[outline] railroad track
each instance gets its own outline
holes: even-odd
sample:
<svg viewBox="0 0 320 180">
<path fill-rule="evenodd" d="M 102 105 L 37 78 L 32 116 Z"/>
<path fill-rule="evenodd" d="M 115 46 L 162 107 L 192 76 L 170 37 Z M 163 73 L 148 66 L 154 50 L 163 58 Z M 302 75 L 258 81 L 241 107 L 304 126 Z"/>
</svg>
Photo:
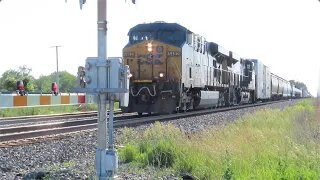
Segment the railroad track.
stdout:
<svg viewBox="0 0 320 180">
<path fill-rule="evenodd" d="M 72 119 L 83 118 L 88 117 L 88 118 L 97 116 L 97 111 L 89 111 L 87 112 L 68 113 L 62 114 L 47 115 L 43 115 L 16 117 L 0 118 L 0 127 L 3 126 L 9 125 L 24 124 L 41 122 L 45 122 L 48 121 L 48 122 L 52 121 L 65 120 Z M 123 113 L 119 110 L 115 110 L 114 114 L 120 114 Z"/>
<path fill-rule="evenodd" d="M 12 127 L 4 128 L 0 128 L 0 147 L 4 147 L 11 146 L 28 143 L 28 139 L 30 139 L 31 143 L 38 142 L 33 139 L 47 139 L 42 137 L 56 138 L 63 137 L 67 134 L 87 130 L 95 130 L 97 126 L 97 117 L 89 119 L 83 119 L 67 122 L 60 122 L 31 125 Z M 193 111 L 183 113 L 179 113 L 163 115 L 140 116 L 134 115 L 115 117 L 114 125 L 116 129 L 117 128 L 127 126 L 134 126 L 139 125 L 145 123 L 149 123 L 157 121 L 163 121 L 176 119 L 214 113 L 227 111 L 246 108 L 265 105 L 280 102 L 279 101 L 275 102 L 270 102 L 262 103 L 250 104 L 239 106 L 226 107 L 214 109 L 209 109 Z M 23 143 L 16 143 L 21 142 Z"/>
</svg>

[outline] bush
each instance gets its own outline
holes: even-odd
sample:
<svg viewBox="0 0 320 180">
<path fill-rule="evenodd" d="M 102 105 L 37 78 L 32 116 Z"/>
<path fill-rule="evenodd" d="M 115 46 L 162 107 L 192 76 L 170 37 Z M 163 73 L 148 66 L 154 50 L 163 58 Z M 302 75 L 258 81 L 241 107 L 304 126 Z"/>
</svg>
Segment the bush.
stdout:
<svg viewBox="0 0 320 180">
<path fill-rule="evenodd" d="M 123 148 L 125 149 L 122 149 L 119 153 L 120 159 L 127 163 L 132 161 L 137 160 L 137 158 L 139 154 L 139 152 L 136 147 L 130 144 L 128 144 L 128 145 Z"/>
<path fill-rule="evenodd" d="M 166 167 L 164 168 L 171 167 L 173 166 L 175 155 L 175 146 L 170 142 L 163 140 L 161 140 L 155 144 L 152 148 L 152 150 L 147 152 L 149 161 L 153 166 L 161 168 Z"/>
</svg>

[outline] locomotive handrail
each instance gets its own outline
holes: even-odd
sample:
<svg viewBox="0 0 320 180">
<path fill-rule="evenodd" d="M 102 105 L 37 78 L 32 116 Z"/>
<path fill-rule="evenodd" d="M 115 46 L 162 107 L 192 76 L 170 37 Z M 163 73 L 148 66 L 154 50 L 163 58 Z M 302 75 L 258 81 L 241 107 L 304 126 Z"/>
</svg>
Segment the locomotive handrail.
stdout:
<svg viewBox="0 0 320 180">
<path fill-rule="evenodd" d="M 173 94 L 173 91 L 171 90 L 163 90 L 165 91 L 161 91 L 160 94 L 166 93 L 170 93 Z"/>
<path fill-rule="evenodd" d="M 134 97 L 138 96 L 143 89 L 147 89 L 148 92 L 150 96 L 155 97 L 153 96 L 157 96 L 156 95 L 155 85 L 153 85 L 153 89 L 154 93 L 153 94 L 151 93 L 149 88 L 145 86 L 139 89 L 139 91 L 135 94 L 133 93 L 132 88 L 131 86 L 130 91 L 133 97 L 134 95 Z"/>
</svg>

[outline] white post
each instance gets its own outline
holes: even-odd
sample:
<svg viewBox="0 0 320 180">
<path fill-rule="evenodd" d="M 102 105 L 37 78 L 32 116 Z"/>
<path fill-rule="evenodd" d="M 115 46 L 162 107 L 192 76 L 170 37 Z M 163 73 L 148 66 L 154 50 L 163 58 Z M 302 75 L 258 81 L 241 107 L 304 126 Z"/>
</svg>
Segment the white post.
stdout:
<svg viewBox="0 0 320 180">
<path fill-rule="evenodd" d="M 97 132 L 98 136 L 98 146 L 96 152 L 96 173 L 99 180 L 112 179 L 114 178 L 117 168 L 117 162 L 118 162 L 116 153 L 114 149 L 113 142 L 113 106 L 114 100 L 112 94 L 103 92 L 99 92 L 99 97 L 98 95 L 99 101 L 98 103 L 99 107 L 98 128 Z M 97 13 L 98 19 L 97 23 L 98 39 L 98 63 L 99 65 L 97 75 L 98 73 L 98 89 L 108 87 L 107 66 L 105 66 L 107 57 L 107 23 L 106 18 L 107 0 L 98 0 L 97 6 L 98 10 Z M 109 143 L 107 148 L 107 124 L 106 101 L 109 96 L 111 97 L 109 103 L 110 103 L 109 128 Z"/>
<path fill-rule="evenodd" d="M 51 47 L 55 47 L 56 53 L 56 81 L 58 88 L 57 87 L 57 92 L 60 93 L 59 88 L 60 88 L 59 79 L 59 71 L 58 64 L 59 66 L 58 61 L 58 48 L 62 46 L 53 46 Z"/>
<path fill-rule="evenodd" d="M 107 55 L 106 48 L 106 30 L 107 32 L 106 25 L 106 0 L 98 0 L 98 53 L 98 57 L 99 63 L 103 64 L 106 60 L 106 53 Z M 102 92 L 99 96 L 99 106 L 98 137 L 98 148 L 105 149 L 107 148 L 106 141 L 107 134 L 106 132 L 107 128 L 106 117 L 106 100 L 107 94 L 103 93 Z M 101 87 L 106 87 L 106 70 L 108 69 L 99 66 L 98 71 L 98 86 Z"/>
<path fill-rule="evenodd" d="M 106 140 L 107 134 L 107 121 L 106 112 L 107 114 L 106 107 L 106 96 L 105 94 L 102 94 L 98 95 L 98 121 L 97 125 L 98 143 L 98 149 L 107 149 L 107 138 Z"/>
<path fill-rule="evenodd" d="M 127 93 L 129 90 L 128 84 L 124 83 L 128 80 L 128 75 L 118 72 L 125 72 L 129 73 L 129 67 L 119 64 L 122 59 L 113 59 L 107 60 L 107 13 L 107 0 L 97 0 L 97 19 L 98 57 L 91 57 L 86 59 L 86 80 L 87 84 L 83 91 L 89 94 L 97 95 L 98 105 L 98 117 L 97 130 L 98 142 L 96 152 L 96 157 L 95 161 L 97 178 L 100 180 L 113 179 L 117 173 L 118 161 L 117 153 L 114 147 L 113 132 L 114 104 L 115 100 L 120 100 L 116 95 L 118 93 Z M 107 118 L 107 99 L 109 102 L 109 115 Z M 80 0 L 80 9 L 85 2 L 84 0 Z M 109 137 L 109 141 L 107 145 L 107 133 Z M 109 119 L 109 124 L 107 123 L 107 119 Z M 116 79 L 110 79 L 112 78 L 118 78 Z M 126 84 L 123 86 L 120 84 Z"/>
<path fill-rule="evenodd" d="M 113 128 L 114 112 L 114 98 L 115 97 L 111 96 L 109 102 L 109 110 L 110 108 L 109 115 L 109 124 L 108 128 L 109 127 L 108 131 L 109 137 L 109 142 L 108 146 L 109 150 L 114 150 L 114 146 L 113 133 Z"/>
</svg>

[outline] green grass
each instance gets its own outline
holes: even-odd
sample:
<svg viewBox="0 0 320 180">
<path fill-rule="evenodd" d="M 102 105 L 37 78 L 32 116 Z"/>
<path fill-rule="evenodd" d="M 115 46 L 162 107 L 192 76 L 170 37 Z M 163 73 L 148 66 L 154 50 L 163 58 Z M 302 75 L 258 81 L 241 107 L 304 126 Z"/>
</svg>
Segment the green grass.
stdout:
<svg viewBox="0 0 320 180">
<path fill-rule="evenodd" d="M 97 105 L 95 104 L 83 104 L 79 105 L 72 105 L 52 106 L 27 107 L 15 108 L 6 108 L 0 109 L 0 117 L 11 117 L 24 116 L 41 115 L 52 114 L 69 113 L 78 112 L 93 111 L 97 111 Z M 119 109 L 119 103 L 115 101 L 114 109 Z"/>
<path fill-rule="evenodd" d="M 120 159 L 142 168 L 150 166 L 173 169 L 177 174 L 182 173 L 189 173 L 199 179 L 320 179 L 320 137 L 317 136 L 320 131 L 320 121 L 315 118 L 315 108 L 311 100 L 297 103 L 295 106 L 286 108 L 283 110 L 263 110 L 246 116 L 234 123 L 224 127 L 207 129 L 199 133 L 186 135 L 177 128 L 171 125 L 162 125 L 158 122 L 152 127 L 142 132 L 136 132 L 131 129 L 124 129 L 122 135 L 122 140 L 126 141 L 126 146 L 119 151 Z"/>
</svg>

